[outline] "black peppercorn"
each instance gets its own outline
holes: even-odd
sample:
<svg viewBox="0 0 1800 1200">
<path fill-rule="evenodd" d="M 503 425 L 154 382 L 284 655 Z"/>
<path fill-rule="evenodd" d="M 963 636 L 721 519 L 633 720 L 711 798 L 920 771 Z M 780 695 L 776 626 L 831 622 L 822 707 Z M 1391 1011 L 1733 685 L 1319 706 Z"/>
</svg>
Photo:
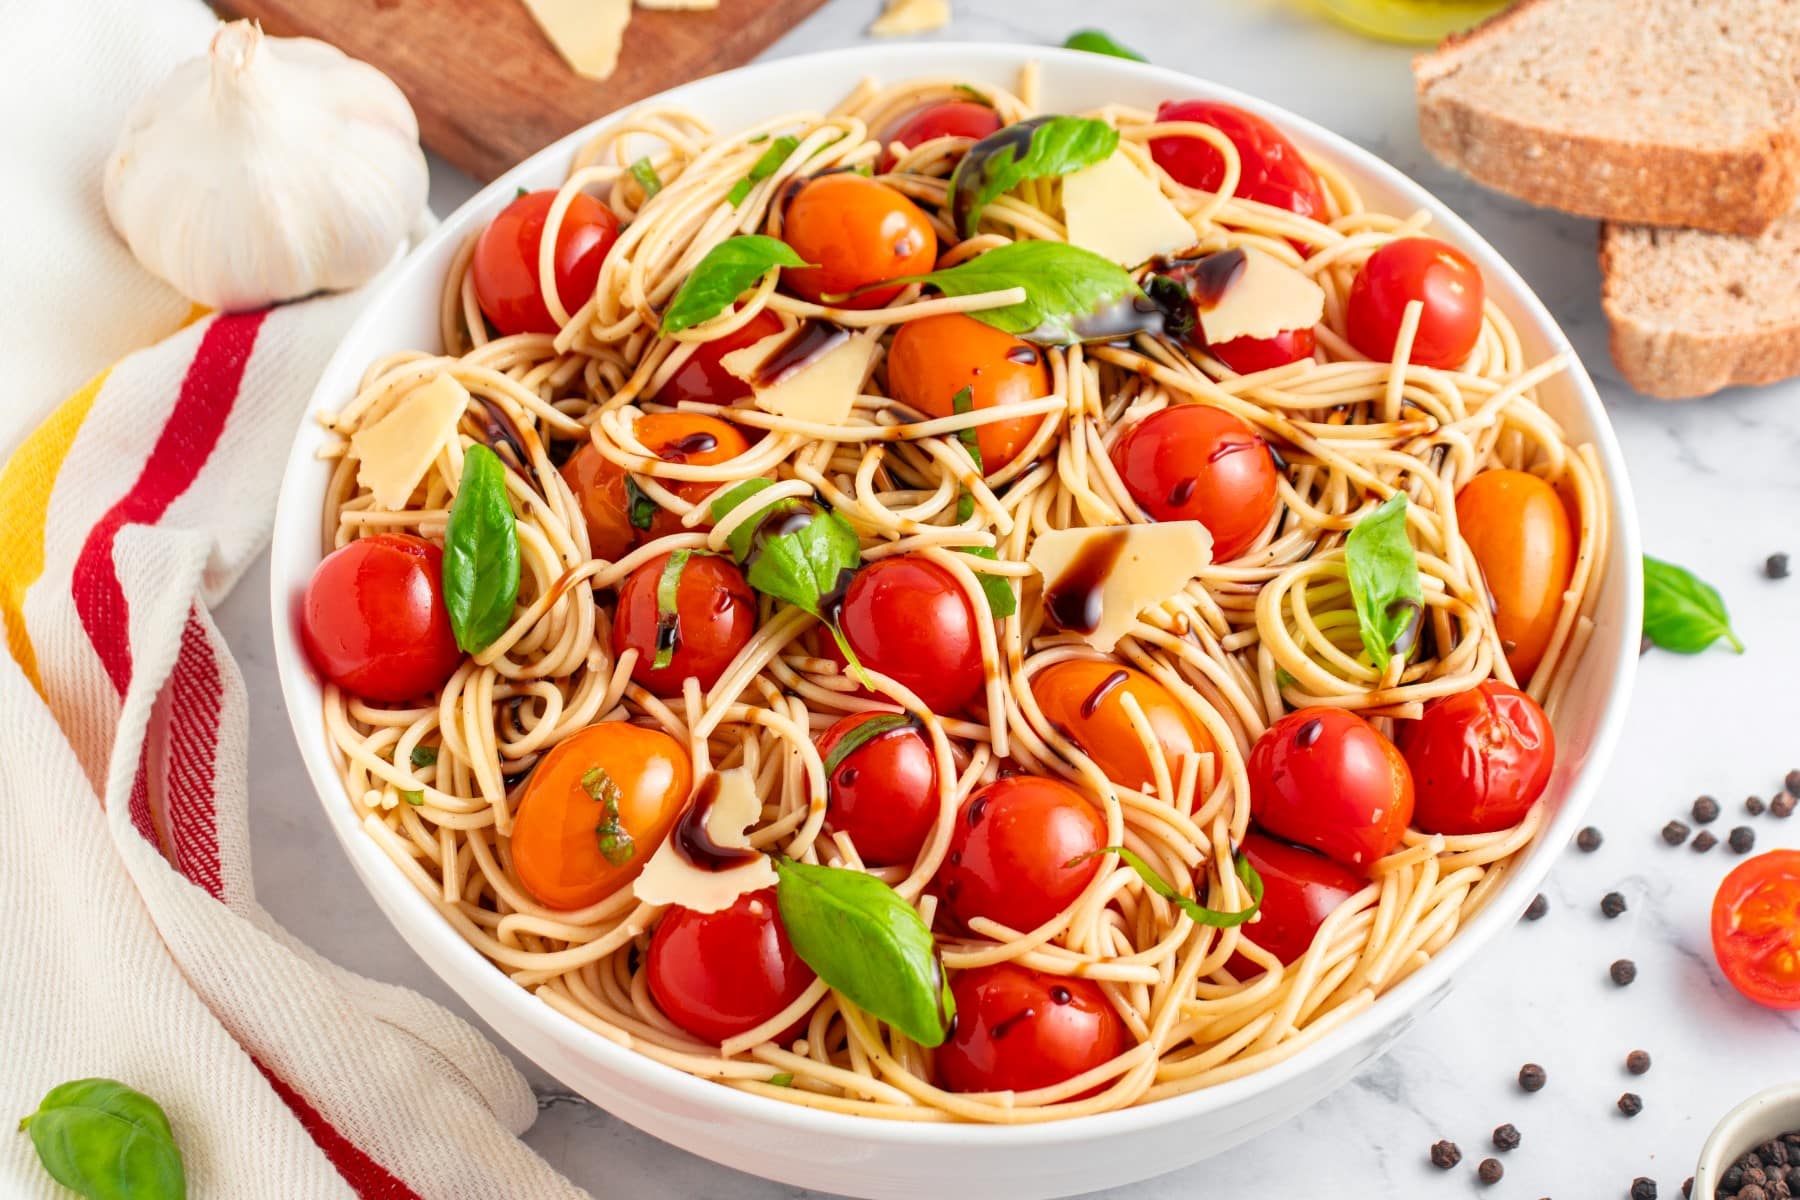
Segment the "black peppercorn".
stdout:
<svg viewBox="0 0 1800 1200">
<path fill-rule="evenodd" d="M 1759 796 L 1751 795 L 1746 798 L 1745 805 L 1746 811 L 1753 816 L 1761 815 L 1765 811 L 1766 807 L 1764 800 Z"/>
<path fill-rule="evenodd" d="M 1477 1174 L 1480 1182 L 1486 1185 L 1491 1185 L 1499 1181 L 1504 1173 L 1504 1168 L 1498 1160 L 1493 1158 L 1486 1158 L 1479 1164 Z"/>
<path fill-rule="evenodd" d="M 1626 1068 L 1632 1075 L 1642 1075 L 1648 1072 L 1651 1066 L 1651 1057 L 1648 1052 L 1641 1049 L 1635 1049 L 1628 1054 L 1625 1061 Z"/>
<path fill-rule="evenodd" d="M 1759 1185 L 1752 1183 L 1743 1186 L 1736 1194 L 1734 1200 L 1768 1200 L 1768 1193 Z"/>
<path fill-rule="evenodd" d="M 1632 1200 L 1656 1200 L 1658 1194 L 1657 1187 L 1654 1181 L 1645 1177 L 1637 1177 L 1632 1183 L 1629 1194 Z"/>
<path fill-rule="evenodd" d="M 1524 919 L 1534 921 L 1541 919 L 1547 911 L 1548 905 L 1547 898 L 1540 892 L 1532 900 L 1523 914 Z"/>
<path fill-rule="evenodd" d="M 1643 1105 L 1641 1097 L 1634 1093 L 1626 1092 L 1619 1097 L 1617 1104 L 1619 1111 L 1626 1117 L 1634 1117 L 1642 1111 Z"/>
<path fill-rule="evenodd" d="M 1507 1123 L 1495 1128 L 1492 1134 L 1492 1141 L 1495 1147 L 1503 1151 L 1510 1151 L 1515 1149 L 1520 1145 L 1521 1135 L 1514 1125 Z"/>
<path fill-rule="evenodd" d="M 1694 1180 L 1693 1177 L 1688 1177 L 1683 1183 L 1681 1188 L 1683 1196 L 1687 1200 L 1691 1200 Z"/>
<path fill-rule="evenodd" d="M 1591 853 L 1598 849 L 1602 843 L 1603 837 L 1600 831 L 1594 826 L 1587 826 L 1578 832 L 1576 839 L 1576 845 L 1582 852 Z"/>
<path fill-rule="evenodd" d="M 1785 819 L 1793 814 L 1796 804 L 1796 797 L 1784 791 L 1772 798 L 1770 802 L 1770 812 L 1774 817 Z"/>
<path fill-rule="evenodd" d="M 1543 1067 L 1534 1063 L 1528 1063 L 1520 1068 L 1518 1075 L 1518 1081 L 1520 1088 L 1527 1092 L 1536 1092 L 1542 1089 L 1547 1081 L 1547 1076 Z"/>
<path fill-rule="evenodd" d="M 1622 987 L 1631 984 L 1636 978 L 1637 971 L 1634 961 L 1627 959 L 1620 959 L 1611 964 L 1609 971 L 1610 976 L 1615 984 Z"/>
<path fill-rule="evenodd" d="M 1679 820 L 1672 820 L 1663 827 L 1661 834 L 1664 841 L 1672 846 L 1682 845 L 1687 839 L 1691 831 L 1687 824 Z"/>
<path fill-rule="evenodd" d="M 1732 851 L 1738 854 L 1745 854 L 1753 848 L 1755 841 L 1755 835 L 1753 830 L 1747 826 L 1738 826 L 1731 831 L 1728 838 L 1728 843 Z"/>
<path fill-rule="evenodd" d="M 1768 556 L 1765 561 L 1764 568 L 1766 577 L 1772 580 L 1778 580 L 1786 578 L 1790 573 L 1790 565 L 1789 554 L 1778 552 Z"/>
<path fill-rule="evenodd" d="M 1439 1140 L 1430 1147 L 1430 1160 L 1433 1166 L 1441 1170 L 1450 1170 L 1460 1163 L 1462 1156 L 1460 1149 L 1455 1143 L 1447 1140 Z"/>
<path fill-rule="evenodd" d="M 1791 770 L 1786 774 L 1784 782 L 1786 790 L 1789 794 L 1800 796 L 1800 767 Z"/>
<path fill-rule="evenodd" d="M 1695 820 L 1703 825 L 1709 823 L 1719 816 L 1720 809 L 1717 801 L 1709 795 L 1702 795 L 1694 801 L 1691 812 Z"/>
<path fill-rule="evenodd" d="M 1692 850 L 1698 853 L 1705 853 L 1715 846 L 1718 840 L 1710 831 L 1702 830 L 1695 837 L 1691 845 Z"/>
<path fill-rule="evenodd" d="M 1605 917 L 1609 919 L 1615 918 L 1626 910 L 1627 906 L 1624 898 L 1620 892 L 1608 892 L 1600 901 L 1600 908 Z"/>
</svg>

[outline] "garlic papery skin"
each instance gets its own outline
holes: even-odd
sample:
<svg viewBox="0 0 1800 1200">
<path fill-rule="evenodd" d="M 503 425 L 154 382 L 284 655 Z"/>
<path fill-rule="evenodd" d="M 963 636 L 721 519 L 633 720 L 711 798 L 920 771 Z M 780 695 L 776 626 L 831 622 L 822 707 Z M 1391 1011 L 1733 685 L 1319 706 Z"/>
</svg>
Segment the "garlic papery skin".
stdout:
<svg viewBox="0 0 1800 1200">
<path fill-rule="evenodd" d="M 222 311 L 236 311 L 363 284 L 389 263 L 425 208 L 428 172 L 413 111 L 399 89 L 381 72 L 316 39 L 265 37 L 256 23 L 239 21 L 219 26 L 207 55 L 182 63 L 133 109 L 105 170 L 104 197 L 109 218 L 140 263 L 191 299 Z"/>
</svg>

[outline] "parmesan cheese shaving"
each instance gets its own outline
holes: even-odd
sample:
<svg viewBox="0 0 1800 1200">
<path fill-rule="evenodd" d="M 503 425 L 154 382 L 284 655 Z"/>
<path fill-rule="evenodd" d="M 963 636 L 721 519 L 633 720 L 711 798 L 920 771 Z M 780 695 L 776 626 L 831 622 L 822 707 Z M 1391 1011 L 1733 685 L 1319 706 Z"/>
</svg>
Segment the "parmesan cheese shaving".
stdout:
<svg viewBox="0 0 1800 1200">
<path fill-rule="evenodd" d="M 609 78 L 616 68 L 624 31 L 631 17 L 631 0 L 522 0 L 527 9 L 559 54 L 578 75 L 591 80 L 600 81 Z"/>
<path fill-rule="evenodd" d="M 868 30 L 869 35 L 879 37 L 911 35 L 935 31 L 948 25 L 951 18 L 951 10 L 948 0 L 887 0 L 886 8 Z"/>
<path fill-rule="evenodd" d="M 440 373 L 402 398 L 385 416 L 351 436 L 350 454 L 358 460 L 357 486 L 369 489 L 379 507 L 392 511 L 402 510 L 442 448 L 449 442 L 471 398 L 469 393 L 454 377 Z"/>
<path fill-rule="evenodd" d="M 1325 296 L 1320 286 L 1307 276 L 1257 248 L 1244 247 L 1245 266 L 1229 281 L 1216 305 L 1199 313 L 1200 325 L 1208 343 L 1216 344 L 1240 337 L 1267 338 L 1288 330 L 1310 328 L 1322 320 Z"/>
<path fill-rule="evenodd" d="M 690 863 L 677 844 L 677 834 L 667 836 L 633 883 L 634 894 L 641 902 L 658 905 L 677 905 L 701 913 L 716 912 L 731 906 L 740 895 L 776 885 L 777 877 L 772 861 L 764 854 L 717 872 L 703 869 Z M 718 773 L 717 788 L 705 821 L 706 835 L 721 848 L 750 849 L 748 829 L 760 819 L 762 810 L 751 775 L 740 767 Z"/>
<path fill-rule="evenodd" d="M 1108 158 L 1062 178 L 1062 201 L 1069 242 L 1128 267 L 1194 245 L 1196 232 L 1154 181 L 1121 152 L 1116 151 Z"/>
<path fill-rule="evenodd" d="M 847 419 L 867 377 L 876 341 L 868 335 L 853 335 L 813 361 L 767 385 L 757 382 L 758 368 L 791 337 L 783 331 L 725 355 L 720 361 L 727 371 L 753 386 L 755 406 L 765 412 L 793 419 L 841 426 Z"/>
<path fill-rule="evenodd" d="M 1143 611 L 1171 599 L 1212 559 L 1212 537 L 1204 526 L 1195 521 L 1045 531 L 1039 534 L 1026 559 L 1042 576 L 1047 609 L 1060 587 L 1080 586 L 1075 581 L 1096 561 L 1104 564 L 1097 573 L 1099 622 L 1093 630 L 1069 629 L 1098 650 L 1110 652 Z"/>
</svg>

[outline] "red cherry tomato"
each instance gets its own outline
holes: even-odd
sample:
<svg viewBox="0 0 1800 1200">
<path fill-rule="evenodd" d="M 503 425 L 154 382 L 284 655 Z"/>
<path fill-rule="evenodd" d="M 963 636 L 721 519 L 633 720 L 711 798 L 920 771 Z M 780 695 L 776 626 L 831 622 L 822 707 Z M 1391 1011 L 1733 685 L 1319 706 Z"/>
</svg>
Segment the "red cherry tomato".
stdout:
<svg viewBox="0 0 1800 1200">
<path fill-rule="evenodd" d="M 559 328 L 543 299 L 538 271 L 539 251 L 549 211 L 557 193 L 552 189 L 520 195 L 494 218 L 480 235 L 470 268 L 480 309 L 502 334 L 557 333 Z M 558 299 L 571 315 L 592 296 L 603 261 L 618 237 L 619 222 L 610 209 L 593 197 L 577 193 L 568 206 L 559 227 L 554 258 L 555 282 Z"/>
<path fill-rule="evenodd" d="M 985 917 L 1019 931 L 1030 931 L 1057 915 L 1079 896 L 1101 867 L 1098 858 L 1069 865 L 1072 860 L 1105 846 L 1105 824 L 1099 810 L 1074 788 L 1050 778 L 1020 775 L 996 780 L 973 793 L 958 814 L 945 864 L 937 872 L 947 913 L 965 925 L 976 917 Z"/>
<path fill-rule="evenodd" d="M 923 558 L 903 555 L 877 560 L 857 573 L 846 591 L 840 615 L 840 628 L 862 664 L 907 686 L 933 712 L 944 716 L 959 713 L 981 693 L 986 678 L 972 605 L 949 571 Z"/>
<path fill-rule="evenodd" d="M 1287 966 L 1304 955 L 1323 921 L 1349 897 L 1362 890 L 1367 882 L 1361 876 L 1323 854 L 1287 844 L 1253 830 L 1240 842 L 1239 853 L 1254 868 L 1263 881 L 1264 892 L 1257 919 L 1241 927 L 1243 935 Z M 1226 965 L 1239 980 L 1259 974 L 1262 969 L 1240 954 Z"/>
<path fill-rule="evenodd" d="M 1239 337 L 1206 347 L 1211 354 L 1237 374 L 1246 375 L 1311 358 L 1315 348 L 1315 335 L 1311 328 L 1284 331 L 1268 338 Z"/>
<path fill-rule="evenodd" d="M 1515 677 L 1528 682 L 1553 636 L 1565 591 L 1573 574 L 1576 541 L 1566 507 L 1555 489 L 1536 475 L 1516 470 L 1490 470 L 1479 473 L 1460 490 L 1455 501 L 1460 531 L 1479 565 L 1493 605 L 1496 630 Z"/>
<path fill-rule="evenodd" d="M 1413 812 L 1413 782 L 1405 759 L 1391 742 L 1360 716 L 1339 708 L 1311 707 L 1288 714 L 1270 726 L 1254 745 L 1248 763 L 1253 815 L 1263 829 L 1291 842 L 1316 848 L 1338 861 L 1365 871 L 1397 846 Z"/>
<path fill-rule="evenodd" d="M 1231 105 L 1209 101 L 1166 101 L 1157 108 L 1158 122 L 1193 122 L 1209 125 L 1223 132 L 1237 150 L 1241 171 L 1235 195 L 1311 218 L 1323 219 L 1325 200 L 1317 174 L 1307 165 L 1297 148 L 1275 126 L 1255 115 Z M 1194 137 L 1167 137 L 1151 139 L 1151 156 L 1177 183 L 1215 193 L 1224 183 L 1225 159 L 1211 144 Z"/>
<path fill-rule="evenodd" d="M 611 643 L 615 657 L 629 648 L 639 651 L 631 678 L 658 696 L 678 696 L 687 677 L 695 677 L 703 690 L 711 688 L 752 638 L 756 623 L 756 598 L 740 570 L 721 555 L 690 555 L 682 569 L 676 591 L 675 619 L 669 633 L 675 645 L 669 664 L 659 669 L 653 665 L 661 634 L 658 595 L 662 575 L 673 555 L 664 553 L 635 569 L 620 587 Z"/>
<path fill-rule="evenodd" d="M 803 185 L 788 204 L 782 221 L 785 240 L 800 257 L 815 267 L 784 269 L 781 279 L 794 294 L 819 304 L 826 295 L 846 297 L 858 288 L 888 279 L 931 272 L 937 255 L 937 237 L 927 218 L 906 196 L 888 185 L 853 173 L 836 173 L 819 176 Z M 831 302 L 843 308 L 866 309 L 883 306 L 901 290 L 898 285 Z"/>
<path fill-rule="evenodd" d="M 677 906 L 666 911 L 651 939 L 646 966 L 650 993 L 666 1017 L 698 1040 L 715 1044 L 747 1031 L 776 1016 L 804 993 L 816 977 L 793 949 L 779 915 L 774 888 L 741 895 L 730 907 L 713 913 L 701 913 Z"/>
<path fill-rule="evenodd" d="M 1752 858 L 1735 867 L 1721 883 L 1712 908 L 1711 931 L 1715 956 L 1725 976 L 1740 993 L 1764 1007 L 1786 1010 L 1800 1009 L 1800 850 L 1775 850 Z"/>
<path fill-rule="evenodd" d="M 1211 405 L 1182 403 L 1157 411 L 1128 429 L 1115 443 L 1110 457 L 1128 491 L 1151 518 L 1158 521 L 1197 520 L 1207 527 L 1214 540 L 1213 561 L 1230 561 L 1249 549 L 1266 528 L 1277 507 L 1277 471 L 1266 441 L 1241 419 Z"/>
<path fill-rule="evenodd" d="M 772 311 L 765 309 L 758 312 L 736 332 L 699 344 L 682 364 L 657 391 L 655 401 L 672 407 L 688 401 L 727 406 L 752 395 L 751 385 L 725 369 L 720 361 L 724 356 L 782 331 L 781 322 Z"/>
<path fill-rule="evenodd" d="M 383 533 L 362 537 L 334 551 L 317 566 L 302 599 L 300 634 L 309 659 L 322 675 L 356 697 L 379 702 L 400 702 L 433 693 L 449 679 L 463 660 L 451 627 L 441 587 L 442 553 L 437 545 L 411 535 Z"/>
<path fill-rule="evenodd" d="M 1409 766 L 1415 788 L 1414 826 L 1424 832 L 1456 835 L 1499 832 L 1519 823 L 1546 787 L 1554 764 L 1555 741 L 1548 718 L 1536 702 L 1515 687 L 1490 679 L 1465 692 L 1431 701 L 1417 720 L 1400 722 L 1397 743 Z"/>
<path fill-rule="evenodd" d="M 894 336 L 886 365 L 891 395 L 900 402 L 931 417 L 953 416 L 957 394 L 967 387 L 971 409 L 980 410 L 1044 397 L 1051 393 L 1051 375 L 1042 352 L 1026 342 L 962 314 L 943 314 L 904 322 Z M 1037 430 L 1041 419 L 1029 417 L 983 424 L 975 431 L 985 473 L 996 473 L 1019 455 Z"/>
<path fill-rule="evenodd" d="M 863 862 L 876 866 L 912 864 L 929 836 L 939 811 L 937 768 L 931 746 L 917 726 L 909 723 L 875 735 L 844 756 L 828 775 L 828 819 L 835 829 L 850 835 Z M 843 739 L 859 726 L 893 713 L 858 713 L 837 721 L 819 739 L 818 752 L 827 761 Z"/>
<path fill-rule="evenodd" d="M 1084 979 L 1046 974 L 1009 962 L 953 972 L 949 981 L 957 1012 L 951 1037 L 934 1053 L 938 1084 L 951 1092 L 1027 1091 L 1052 1086 L 1105 1064 L 1132 1047 L 1128 1030 L 1097 984 Z"/>
<path fill-rule="evenodd" d="M 1480 271 L 1466 255 L 1435 238 L 1413 237 L 1391 241 L 1373 253 L 1356 276 L 1346 305 L 1347 340 L 1360 352 L 1376 362 L 1392 359 L 1406 307 L 1413 300 L 1422 301 L 1423 307 L 1410 352 L 1411 363 L 1443 369 L 1458 367 L 1473 350 L 1482 328 L 1485 287 Z"/>
<path fill-rule="evenodd" d="M 882 139 L 884 147 L 896 143 L 910 149 L 941 137 L 951 136 L 979 140 L 999 130 L 1002 124 L 998 113 L 988 105 L 972 101 L 947 101 L 928 106 L 913 113 Z M 891 172 L 897 160 L 892 153 L 884 149 L 879 169 L 883 173 Z"/>
</svg>

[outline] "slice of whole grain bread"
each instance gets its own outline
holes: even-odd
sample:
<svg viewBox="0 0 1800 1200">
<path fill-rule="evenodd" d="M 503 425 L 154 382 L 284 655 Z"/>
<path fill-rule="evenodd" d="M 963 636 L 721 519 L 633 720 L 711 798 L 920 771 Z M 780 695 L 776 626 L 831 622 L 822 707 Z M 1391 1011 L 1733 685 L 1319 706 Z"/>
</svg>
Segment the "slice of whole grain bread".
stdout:
<svg viewBox="0 0 1800 1200">
<path fill-rule="evenodd" d="M 1669 399 L 1706 395 L 1732 385 L 1763 384 L 1800 374 L 1800 212 L 1788 214 L 1758 237 L 1608 223 L 1602 227 L 1599 252 L 1603 279 L 1603 303 L 1610 322 L 1612 355 L 1627 382 L 1641 393 Z"/>
<path fill-rule="evenodd" d="M 1800 188 L 1800 0 L 1525 0 L 1414 61 L 1422 140 L 1435 156 L 1489 186 L 1543 206 L 1616 221 L 1758 233 L 1789 211 Z"/>
</svg>

